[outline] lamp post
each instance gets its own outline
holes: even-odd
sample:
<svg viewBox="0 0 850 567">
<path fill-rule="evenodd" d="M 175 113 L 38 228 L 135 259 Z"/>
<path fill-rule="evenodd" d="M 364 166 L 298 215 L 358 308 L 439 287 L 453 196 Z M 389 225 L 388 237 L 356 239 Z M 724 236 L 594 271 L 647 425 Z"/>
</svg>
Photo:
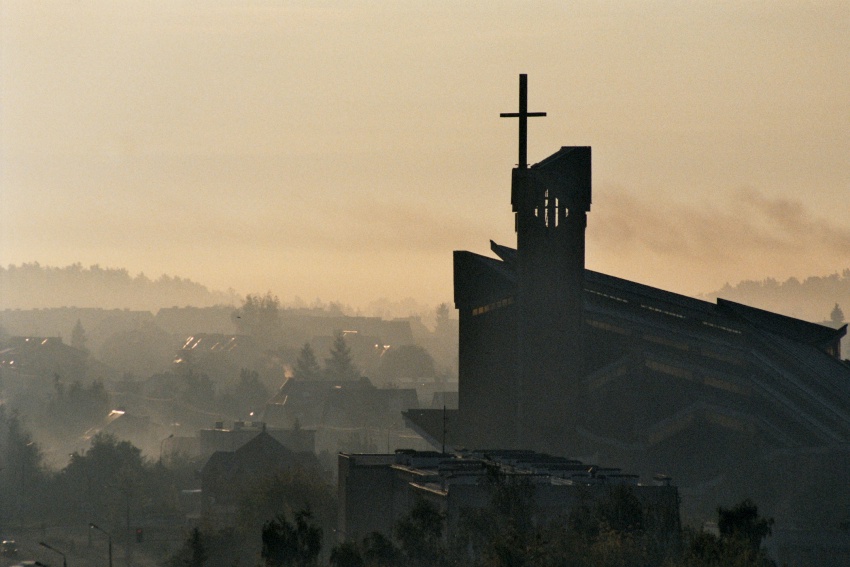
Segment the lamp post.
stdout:
<svg viewBox="0 0 850 567">
<path fill-rule="evenodd" d="M 63 557 L 63 567 L 67 567 L 67 562 L 65 553 L 55 548 L 44 542 L 39 542 L 39 545 L 46 548 L 59 554 Z"/>
<path fill-rule="evenodd" d="M 113 567 L 112 550 L 112 542 L 111 535 L 107 532 L 93 523 L 89 524 L 90 529 L 94 529 L 101 532 L 108 537 L 108 566 Z"/>
</svg>

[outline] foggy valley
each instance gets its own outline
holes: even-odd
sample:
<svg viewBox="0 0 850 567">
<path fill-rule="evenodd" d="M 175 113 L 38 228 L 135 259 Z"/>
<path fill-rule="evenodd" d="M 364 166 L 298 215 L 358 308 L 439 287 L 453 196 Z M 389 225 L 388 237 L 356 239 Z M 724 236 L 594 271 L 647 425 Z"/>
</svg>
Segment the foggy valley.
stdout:
<svg viewBox="0 0 850 567">
<path fill-rule="evenodd" d="M 850 566 L 850 199 L 850 11 L 846 2 L 695 3 L 645 2 L 316 2 L 312 0 L 137 3 L 124 0 L 4 0 L 0 8 L 0 567 L 587 567 Z"/>
</svg>

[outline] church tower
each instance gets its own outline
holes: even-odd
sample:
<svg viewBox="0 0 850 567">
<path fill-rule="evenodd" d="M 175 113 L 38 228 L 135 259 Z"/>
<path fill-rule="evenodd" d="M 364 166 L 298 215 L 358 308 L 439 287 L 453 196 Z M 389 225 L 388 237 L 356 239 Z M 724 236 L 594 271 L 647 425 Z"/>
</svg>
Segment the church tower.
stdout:
<svg viewBox="0 0 850 567">
<path fill-rule="evenodd" d="M 517 236 L 517 355 L 516 360 L 517 440 L 520 445 L 541 450 L 552 450 L 563 443 L 563 437 L 577 409 L 574 404 L 578 394 L 578 382 L 583 372 L 583 307 L 586 221 L 591 202 L 591 147 L 566 147 L 529 168 L 525 159 L 525 117 L 544 113 L 528 113 L 526 108 L 527 88 L 526 75 L 520 75 L 520 108 L 518 113 L 502 114 L 520 119 L 520 160 L 512 175 L 512 200 Z"/>
</svg>

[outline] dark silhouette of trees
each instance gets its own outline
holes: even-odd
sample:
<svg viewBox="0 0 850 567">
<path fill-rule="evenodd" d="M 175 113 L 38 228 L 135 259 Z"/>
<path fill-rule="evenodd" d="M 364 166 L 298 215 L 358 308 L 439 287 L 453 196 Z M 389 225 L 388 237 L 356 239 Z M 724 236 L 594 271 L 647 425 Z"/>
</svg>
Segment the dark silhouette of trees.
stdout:
<svg viewBox="0 0 850 567">
<path fill-rule="evenodd" d="M 770 518 L 759 517 L 757 506 L 748 498 L 733 507 L 729 509 L 718 507 L 718 522 L 719 537 L 710 533 L 684 530 L 685 549 L 679 565 L 686 567 L 723 567 L 727 566 L 746 567 L 768 567 L 776 565 L 761 548 L 761 543 L 771 532 L 774 521 Z"/>
<path fill-rule="evenodd" d="M 294 517 L 299 510 L 311 510 L 311 521 L 315 521 L 325 533 L 331 533 L 336 526 L 337 512 L 337 503 L 335 489 L 317 470 L 302 468 L 291 468 L 258 480 L 246 489 L 238 504 L 236 527 L 240 534 L 246 537 L 255 537 L 265 522 L 281 514 L 287 517 Z"/>
<path fill-rule="evenodd" d="M 393 567 L 407 564 L 407 560 L 400 549 L 389 539 L 379 532 L 373 532 L 366 535 L 360 542 L 348 541 L 341 543 L 332 550 L 330 556 L 330 562 L 333 567 Z M 434 558 L 436 562 L 440 558 Z"/>
<path fill-rule="evenodd" d="M 400 563 L 402 558 L 400 550 L 396 547 L 390 539 L 378 532 L 372 532 L 364 537 L 361 544 L 362 554 L 363 558 L 367 565 L 378 567 L 389 567 Z"/>
<path fill-rule="evenodd" d="M 32 503 L 44 489 L 46 478 L 41 449 L 24 426 L 16 413 L 7 413 L 5 405 L 0 405 L 0 477 L 0 521 L 6 526 L 14 519 L 21 521 L 26 517 L 31 517 Z"/>
<path fill-rule="evenodd" d="M 258 372 L 242 368 L 239 379 L 234 383 L 224 388 L 218 398 L 217 406 L 219 410 L 228 414 L 243 417 L 248 416 L 252 411 L 260 409 L 270 397 L 269 390 L 261 380 Z"/>
<path fill-rule="evenodd" d="M 262 548 L 261 555 L 267 567 L 307 567 L 316 565 L 322 542 L 322 529 L 312 522 L 312 515 L 308 507 L 295 513 L 294 523 L 290 523 L 283 514 L 279 514 L 276 518 L 265 523 L 262 529 Z"/>
<path fill-rule="evenodd" d="M 102 382 L 95 380 L 88 386 L 83 386 L 81 381 L 77 380 L 66 386 L 59 376 L 54 375 L 54 394 L 46 406 L 46 411 L 43 420 L 51 433 L 59 439 L 69 439 L 77 436 L 93 426 L 103 422 L 110 410 L 110 398 Z"/>
<path fill-rule="evenodd" d="M 300 380 L 313 380 L 320 379 L 322 374 L 322 370 L 317 360 L 311 345 L 307 342 L 301 347 L 293 372 L 293 377 Z"/>
<path fill-rule="evenodd" d="M 357 542 L 350 541 L 346 541 L 335 547 L 331 552 L 329 560 L 332 567 L 365 567 L 365 563 L 361 552 Z"/>
<path fill-rule="evenodd" d="M 212 291 L 200 284 L 187 279 L 165 275 L 153 280 L 142 274 L 131 276 L 125 268 L 105 268 L 95 265 L 85 268 L 78 263 L 63 267 L 42 266 L 38 262 L 0 267 L 0 289 L 4 289 L 4 302 L 7 306 L 21 309 L 63 307 L 69 305 L 89 305 L 96 304 L 104 308 L 135 309 L 154 311 L 162 307 L 177 305 L 194 305 L 198 306 L 231 305 L 238 301 L 238 296 L 231 290 L 226 292 Z"/>
<path fill-rule="evenodd" d="M 330 352 L 330 357 L 325 360 L 325 365 L 327 378 L 333 380 L 355 380 L 359 378 L 360 374 L 358 370 L 353 363 L 349 348 L 342 332 L 336 332 Z"/>
<path fill-rule="evenodd" d="M 150 488 L 145 481 L 151 479 L 146 470 L 146 464 L 141 455 L 141 450 L 127 441 L 119 441 L 114 435 L 99 433 L 93 437 L 91 447 L 83 453 L 75 452 L 60 477 L 61 491 L 66 493 L 66 498 L 70 513 L 85 508 L 91 510 L 93 518 L 105 520 L 106 524 L 118 524 L 125 515 L 128 509 L 137 507 L 141 496 L 148 493 Z"/>
<path fill-rule="evenodd" d="M 446 552 L 443 544 L 444 516 L 434 505 L 423 499 L 418 499 L 409 514 L 398 522 L 395 528 L 395 535 L 405 559 L 405 564 L 427 566 L 445 564 Z"/>
<path fill-rule="evenodd" d="M 830 315 L 830 322 L 837 327 L 843 324 L 845 320 L 844 314 L 838 303 L 836 303 Z"/>
<path fill-rule="evenodd" d="M 442 335 L 450 332 L 451 325 L 450 316 L 450 306 L 446 303 L 441 303 L 435 310 L 436 319 L 435 334 Z"/>
<path fill-rule="evenodd" d="M 772 533 L 772 526 L 775 521 L 771 518 L 761 518 L 758 513 L 758 507 L 750 499 L 746 499 L 729 509 L 718 507 L 718 528 L 722 538 L 742 540 L 747 543 L 754 552 L 758 551 L 763 540 Z"/>
<path fill-rule="evenodd" d="M 768 278 L 760 281 L 748 280 L 742 281 L 733 286 L 727 283 L 723 288 L 702 296 L 711 301 L 718 297 L 777 312 L 795 316 L 814 321 L 821 321 L 825 311 L 825 306 L 837 302 L 846 304 L 850 303 L 850 269 L 846 269 L 841 272 L 825 276 L 810 276 L 801 281 L 793 277 L 784 281 Z"/>
<path fill-rule="evenodd" d="M 87 342 L 88 342 L 86 333 L 81 323 L 80 319 L 77 319 L 76 323 L 72 330 L 70 341 L 70 346 L 78 349 L 84 352 L 88 353 Z"/>
<path fill-rule="evenodd" d="M 275 349 L 283 345 L 283 336 L 280 315 L 280 303 L 279 298 L 268 291 L 264 296 L 248 294 L 242 306 L 233 312 L 231 319 L 240 332 L 252 336 L 261 347 L 267 349 Z"/>
</svg>

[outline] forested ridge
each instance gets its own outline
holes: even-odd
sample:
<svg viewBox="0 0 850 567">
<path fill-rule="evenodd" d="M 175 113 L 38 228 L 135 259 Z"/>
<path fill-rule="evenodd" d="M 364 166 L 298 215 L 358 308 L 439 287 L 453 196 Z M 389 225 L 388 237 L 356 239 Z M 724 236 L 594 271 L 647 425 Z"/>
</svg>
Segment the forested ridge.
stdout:
<svg viewBox="0 0 850 567">
<path fill-rule="evenodd" d="M 205 286 L 189 279 L 164 274 L 153 280 L 143 273 L 133 276 L 124 268 L 104 268 L 96 264 L 89 267 L 77 263 L 64 267 L 43 266 L 36 262 L 0 267 L 0 309 L 25 309 L 63 307 L 67 306 L 156 311 L 162 307 L 185 306 L 205 307 L 220 304 L 240 304 L 240 298 L 232 289 L 225 292 L 209 289 Z"/>
</svg>

